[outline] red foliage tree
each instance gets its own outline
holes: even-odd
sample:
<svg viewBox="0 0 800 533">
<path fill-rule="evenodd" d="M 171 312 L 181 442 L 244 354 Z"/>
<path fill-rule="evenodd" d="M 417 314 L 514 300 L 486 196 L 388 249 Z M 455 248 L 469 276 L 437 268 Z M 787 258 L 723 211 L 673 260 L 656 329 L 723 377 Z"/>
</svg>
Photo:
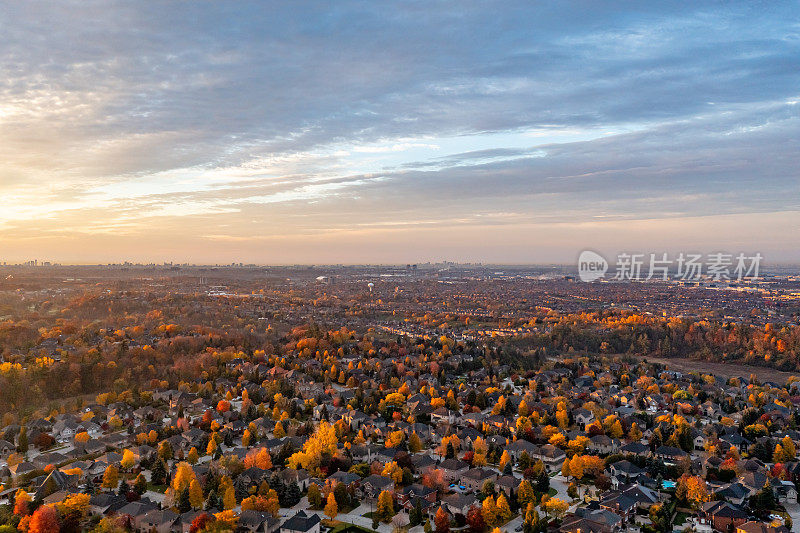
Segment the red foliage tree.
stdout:
<svg viewBox="0 0 800 533">
<path fill-rule="evenodd" d="M 28 533 L 59 533 L 60 527 L 57 511 L 49 506 L 45 505 L 38 508 L 33 514 L 30 520 Z"/>
<path fill-rule="evenodd" d="M 481 508 L 477 506 L 472 506 L 469 510 L 467 514 L 466 520 L 470 530 L 473 533 L 481 533 L 485 530 L 486 526 L 481 510 Z"/>
<path fill-rule="evenodd" d="M 436 533 L 448 533 L 450 528 L 450 518 L 447 512 L 440 506 L 435 515 L 434 520 Z"/>
<path fill-rule="evenodd" d="M 214 520 L 213 516 L 212 516 L 207 513 L 201 513 L 191 522 L 189 533 L 197 533 L 203 529 L 204 529 L 206 525 Z"/>
</svg>

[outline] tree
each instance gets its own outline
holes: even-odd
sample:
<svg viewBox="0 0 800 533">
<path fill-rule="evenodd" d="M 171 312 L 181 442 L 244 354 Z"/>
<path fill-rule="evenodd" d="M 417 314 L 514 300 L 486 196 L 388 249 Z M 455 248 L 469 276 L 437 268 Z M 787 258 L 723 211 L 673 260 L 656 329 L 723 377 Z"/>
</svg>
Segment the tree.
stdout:
<svg viewBox="0 0 800 533">
<path fill-rule="evenodd" d="M 154 464 L 152 468 L 151 479 L 152 483 L 158 485 L 166 483 L 167 470 L 166 472 L 166 466 L 163 460 L 157 459 Z"/>
<path fill-rule="evenodd" d="M 584 465 L 582 456 L 574 455 L 570 464 L 569 471 L 571 476 L 575 479 L 578 480 L 582 479 L 584 472 Z"/>
<path fill-rule="evenodd" d="M 29 444 L 28 441 L 27 430 L 24 425 L 20 430 L 17 441 L 18 442 L 17 447 L 17 451 L 24 454 L 28 451 Z"/>
<path fill-rule="evenodd" d="M 121 466 L 125 471 L 130 470 L 134 466 L 135 462 L 135 457 L 132 451 L 128 449 L 125 449 L 121 461 Z"/>
<path fill-rule="evenodd" d="M 137 494 L 141 496 L 147 489 L 147 481 L 145 477 L 142 473 L 139 473 L 136 478 L 134 484 L 134 489 Z"/>
<path fill-rule="evenodd" d="M 468 511 L 466 519 L 471 533 L 482 533 L 486 527 L 481 508 L 477 506 L 472 506 Z"/>
<path fill-rule="evenodd" d="M 539 515 L 535 508 L 533 502 L 529 503 L 525 512 L 523 526 L 524 533 L 539 533 L 547 530 L 547 526 L 541 520 Z"/>
<path fill-rule="evenodd" d="M 189 533 L 198 533 L 203 530 L 204 530 L 207 525 L 215 519 L 209 514 L 204 512 L 197 516 L 191 523 Z"/>
<path fill-rule="evenodd" d="M 63 529 L 70 530 L 79 530 L 79 523 L 88 516 L 90 505 L 90 495 L 78 493 L 67 496 L 62 502 L 56 506 L 64 521 L 72 525 L 73 527 Z"/>
<path fill-rule="evenodd" d="M 271 469 L 273 465 L 271 459 L 271 457 L 268 451 L 264 446 L 259 449 L 250 451 L 245 458 L 244 464 L 246 468 L 255 467 L 263 470 L 267 470 Z"/>
<path fill-rule="evenodd" d="M 54 508 L 48 505 L 43 505 L 36 510 L 31 517 L 28 527 L 28 533 L 59 533 L 60 529 L 58 514 Z"/>
<path fill-rule="evenodd" d="M 219 513 L 214 514 L 215 519 L 215 523 L 220 529 L 214 531 L 235 531 L 237 527 L 238 521 L 238 516 L 232 510 L 226 510 Z"/>
<path fill-rule="evenodd" d="M 512 514 L 509 504 L 504 494 L 501 492 L 496 501 L 497 515 L 497 523 L 500 524 L 506 523 L 511 518 Z"/>
<path fill-rule="evenodd" d="M 395 483 L 399 485 L 402 481 L 402 477 L 403 473 L 402 468 L 394 461 L 386 464 L 386 465 L 382 471 L 381 475 L 391 478 Z"/>
<path fill-rule="evenodd" d="M 202 507 L 204 500 L 204 495 L 200 484 L 197 479 L 193 479 L 190 484 L 189 489 L 189 497 L 190 503 L 192 508 L 196 509 L 200 509 Z"/>
<path fill-rule="evenodd" d="M 215 439 L 211 438 L 208 443 L 206 450 L 206 454 L 211 456 L 213 457 L 217 451 L 218 447 L 218 446 Z"/>
<path fill-rule="evenodd" d="M 773 455 L 773 461 L 776 463 L 785 463 L 794 460 L 796 456 L 796 448 L 792 440 L 788 435 L 782 439 L 780 443 L 776 444 L 775 451 Z"/>
<path fill-rule="evenodd" d="M 571 468 L 571 461 L 569 457 L 566 457 L 563 462 L 562 464 L 561 473 L 563 477 L 568 478 L 570 477 L 571 473 L 570 466 Z"/>
<path fill-rule="evenodd" d="M 680 501 L 684 501 L 696 508 L 697 508 L 705 502 L 709 501 L 710 497 L 707 491 L 706 485 L 704 480 L 698 476 L 691 476 L 684 474 L 678 480 L 676 488 L 676 498 Z"/>
<path fill-rule="evenodd" d="M 382 491 L 379 495 L 377 503 L 377 508 L 376 513 L 381 521 L 388 523 L 395 514 L 393 500 L 391 493 L 387 491 Z"/>
<path fill-rule="evenodd" d="M 412 432 L 412 434 L 409 438 L 408 443 L 408 448 L 411 453 L 417 453 L 422 450 L 422 443 L 419 437 L 416 432 Z"/>
<path fill-rule="evenodd" d="M 180 494 L 186 489 L 188 489 L 192 481 L 196 479 L 195 473 L 190 465 L 186 462 L 180 462 L 177 466 L 172 485 L 177 495 Z"/>
<path fill-rule="evenodd" d="M 113 489 L 118 486 L 119 476 L 119 471 L 116 466 L 112 464 L 107 467 L 105 471 L 103 476 L 102 487 L 108 489 Z"/>
<path fill-rule="evenodd" d="M 496 524 L 497 518 L 497 509 L 494 497 L 488 494 L 482 502 L 482 514 L 484 522 L 488 526 L 492 526 Z"/>
<path fill-rule="evenodd" d="M 31 498 L 27 492 L 22 489 L 20 489 L 16 492 L 15 497 L 14 514 L 21 517 L 29 515 L 29 505 L 31 501 Z"/>
<path fill-rule="evenodd" d="M 443 491 L 447 486 L 447 481 L 442 470 L 437 468 L 434 468 L 422 476 L 422 484 L 427 487 L 435 489 L 438 491 Z"/>
<path fill-rule="evenodd" d="M 639 441 L 643 435 L 636 422 L 632 423 L 632 424 L 628 434 L 628 438 L 633 441 Z"/>
<path fill-rule="evenodd" d="M 323 420 L 313 435 L 304 443 L 302 451 L 294 453 L 289 457 L 288 462 L 289 467 L 295 469 L 301 467 L 318 474 L 321 461 L 323 455 L 333 456 L 337 450 L 338 440 L 334 426 Z"/>
<path fill-rule="evenodd" d="M 78 443 L 85 443 L 89 441 L 90 437 L 88 433 L 84 431 L 77 433 L 74 437 L 74 441 Z"/>
<path fill-rule="evenodd" d="M 517 496 L 517 500 L 520 508 L 525 508 L 529 502 L 534 501 L 535 495 L 532 487 L 529 481 L 524 478 L 520 483 L 518 487 Z"/>
<path fill-rule="evenodd" d="M 225 510 L 229 510 L 236 507 L 236 500 L 235 491 L 232 485 L 231 485 L 226 488 L 223 497 L 223 506 Z"/>
<path fill-rule="evenodd" d="M 198 451 L 196 447 L 192 447 L 189 452 L 187 456 L 187 461 L 191 464 L 193 465 L 198 463 L 199 459 L 199 455 Z"/>
<path fill-rule="evenodd" d="M 186 513 L 192 509 L 190 492 L 188 488 L 183 489 L 179 494 L 177 505 L 178 511 L 181 513 Z"/>
<path fill-rule="evenodd" d="M 168 440 L 164 440 L 159 443 L 157 452 L 159 457 L 164 461 L 174 458 L 174 452 L 171 444 Z"/>
<path fill-rule="evenodd" d="M 448 533 L 450 528 L 450 521 L 448 513 L 440 506 L 437 511 L 434 518 L 435 529 L 436 533 Z"/>
<path fill-rule="evenodd" d="M 308 486 L 308 499 L 313 508 L 318 509 L 322 506 L 322 496 L 318 486 L 313 483 Z"/>
<path fill-rule="evenodd" d="M 554 518 L 559 519 L 565 514 L 568 508 L 568 504 L 559 498 L 554 497 L 549 499 L 541 505 L 543 509 L 549 516 L 553 516 Z"/>
<path fill-rule="evenodd" d="M 338 515 L 338 506 L 333 492 L 330 492 L 328 495 L 326 504 L 324 510 L 325 514 L 332 520 Z"/>
<path fill-rule="evenodd" d="M 507 451 L 505 450 L 504 450 L 501 456 L 499 463 L 499 467 L 502 471 L 505 467 L 505 466 L 511 462 L 511 458 Z"/>
<path fill-rule="evenodd" d="M 401 429 L 396 431 L 390 432 L 385 442 L 385 448 L 396 448 L 401 445 L 405 438 L 405 434 Z"/>
<path fill-rule="evenodd" d="M 274 428 L 273 432 L 274 438 L 282 438 L 286 436 L 285 429 L 284 431 L 283 423 L 279 421 L 277 421 Z"/>
</svg>

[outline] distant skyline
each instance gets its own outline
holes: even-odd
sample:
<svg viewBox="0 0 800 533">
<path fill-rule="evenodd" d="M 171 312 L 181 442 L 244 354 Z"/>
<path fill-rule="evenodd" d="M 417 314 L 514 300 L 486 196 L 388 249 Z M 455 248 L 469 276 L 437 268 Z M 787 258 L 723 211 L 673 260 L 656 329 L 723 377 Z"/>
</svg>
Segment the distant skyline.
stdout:
<svg viewBox="0 0 800 533">
<path fill-rule="evenodd" d="M 46 260 L 77 264 L 123 262 L 378 264 L 445 260 L 511 264 L 574 263 L 581 250 L 660 252 L 761 252 L 766 264 L 800 263 L 800 31 L 796 2 L 688 3 L 656 2 L 627 3 L 435 2 L 374 3 L 248 2 L 15 2 L 2 0 L 0 61 L 0 261 Z"/>
</svg>

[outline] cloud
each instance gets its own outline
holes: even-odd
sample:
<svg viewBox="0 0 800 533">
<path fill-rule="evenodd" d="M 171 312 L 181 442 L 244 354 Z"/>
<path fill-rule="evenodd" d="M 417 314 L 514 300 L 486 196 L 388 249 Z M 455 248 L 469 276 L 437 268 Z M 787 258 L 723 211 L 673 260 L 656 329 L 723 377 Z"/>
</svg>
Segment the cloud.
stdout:
<svg viewBox="0 0 800 533">
<path fill-rule="evenodd" d="M 800 34 L 792 4 L 693 6 L 660 2 L 615 9 L 588 2 L 567 11 L 560 6 L 525 3 L 411 2 L 392 7 L 340 1 L 323 9 L 317 4 L 207 3 L 38 2 L 6 3 L 0 48 L 0 192 L 8 205 L 0 214 L 0 241 L 20 259 L 33 251 L 24 241 L 34 235 L 72 235 L 84 244 L 88 258 L 108 246 L 92 235 L 117 230 L 128 238 L 183 237 L 201 262 L 208 248 L 196 242 L 197 235 L 226 235 L 240 244 L 265 235 L 299 240 L 294 253 L 306 246 L 341 263 L 335 239 L 321 249 L 308 235 L 395 227 L 420 232 L 441 228 L 493 227 L 505 230 L 483 259 L 502 259 L 504 241 L 510 254 L 525 224 L 593 223 L 599 220 L 699 220 L 706 216 L 792 212 L 798 210 L 798 92 L 800 84 Z M 435 250 L 437 242 L 427 234 L 420 246 Z M 666 224 L 659 238 L 673 241 Z"/>
</svg>

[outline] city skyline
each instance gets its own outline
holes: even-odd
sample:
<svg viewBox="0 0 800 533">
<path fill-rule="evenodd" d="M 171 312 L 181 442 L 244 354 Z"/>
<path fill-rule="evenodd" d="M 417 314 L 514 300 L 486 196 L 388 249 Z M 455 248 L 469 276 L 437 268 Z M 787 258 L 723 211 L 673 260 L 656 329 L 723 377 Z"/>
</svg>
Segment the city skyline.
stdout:
<svg viewBox="0 0 800 533">
<path fill-rule="evenodd" d="M 800 182 L 797 178 L 800 84 L 800 28 L 794 21 L 796 4 L 626 5 L 618 9 L 587 3 L 565 5 L 409 3 L 391 7 L 355 4 L 161 4 L 7 2 L 0 58 L 0 196 L 0 260 L 14 262 L 37 258 L 64 263 L 153 262 L 293 264 L 407 263 L 444 260 L 501 264 L 573 264 L 581 250 L 660 252 L 760 252 L 769 264 L 800 263 Z"/>
</svg>

